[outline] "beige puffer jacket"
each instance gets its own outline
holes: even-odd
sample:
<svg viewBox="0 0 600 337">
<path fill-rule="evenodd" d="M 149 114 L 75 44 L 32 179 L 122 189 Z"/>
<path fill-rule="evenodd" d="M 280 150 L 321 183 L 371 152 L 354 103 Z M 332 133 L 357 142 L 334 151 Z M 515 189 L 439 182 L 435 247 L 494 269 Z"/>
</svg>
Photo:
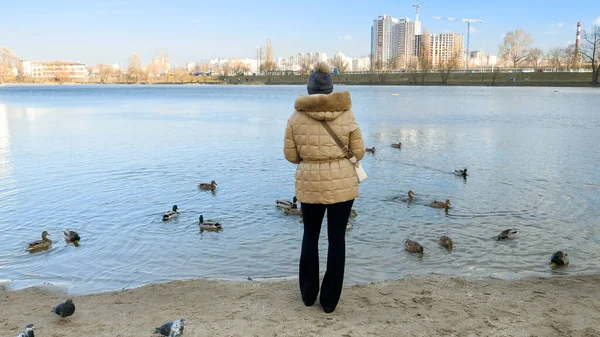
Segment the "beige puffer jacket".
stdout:
<svg viewBox="0 0 600 337">
<path fill-rule="evenodd" d="M 289 161 L 297 164 L 295 189 L 297 199 L 303 203 L 330 204 L 347 201 L 358 197 L 358 182 L 355 169 L 339 147 L 327 131 L 318 120 L 325 120 L 359 160 L 363 158 L 365 153 L 365 147 L 361 132 L 351 109 L 351 97 L 348 91 L 342 92 L 334 92 L 328 95 L 318 95 L 300 96 L 295 103 L 295 111 L 289 119 L 285 133 L 284 150 L 285 158 Z"/>
</svg>

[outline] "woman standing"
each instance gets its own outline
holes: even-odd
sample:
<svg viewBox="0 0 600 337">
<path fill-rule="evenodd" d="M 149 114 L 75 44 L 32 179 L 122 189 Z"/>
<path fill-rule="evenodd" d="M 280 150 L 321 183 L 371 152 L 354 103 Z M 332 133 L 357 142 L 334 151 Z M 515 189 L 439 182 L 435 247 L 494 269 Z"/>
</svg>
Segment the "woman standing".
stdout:
<svg viewBox="0 0 600 337">
<path fill-rule="evenodd" d="M 358 160 L 362 159 L 365 153 L 365 147 L 361 132 L 351 109 L 351 97 L 348 91 L 334 92 L 330 66 L 324 62 L 318 62 L 308 80 L 308 96 L 300 96 L 295 102 L 295 111 L 288 120 L 285 134 L 284 153 L 287 160 L 298 165 L 296 172 L 295 193 L 301 204 L 304 228 L 299 270 L 299 282 L 303 301 L 306 306 L 312 306 L 316 300 L 319 293 L 319 267 L 318 244 L 322 221 L 326 210 L 328 215 L 328 245 L 327 268 L 321 287 L 320 302 L 326 313 L 334 312 L 342 292 L 345 262 L 345 230 L 354 200 L 358 195 L 358 181 L 355 169 L 320 121 L 326 121 L 344 144 L 348 146 Z"/>
</svg>

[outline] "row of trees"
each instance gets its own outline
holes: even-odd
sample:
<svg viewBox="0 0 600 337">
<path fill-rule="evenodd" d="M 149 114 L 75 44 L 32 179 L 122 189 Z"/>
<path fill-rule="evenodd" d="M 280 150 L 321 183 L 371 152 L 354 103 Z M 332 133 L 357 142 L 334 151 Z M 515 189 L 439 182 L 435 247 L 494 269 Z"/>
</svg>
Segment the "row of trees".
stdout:
<svg viewBox="0 0 600 337">
<path fill-rule="evenodd" d="M 521 29 L 509 32 L 505 35 L 503 44 L 499 46 L 499 56 L 501 60 L 509 64 L 511 67 L 516 68 L 524 65 L 539 66 L 542 60 L 546 59 L 551 67 L 562 68 L 570 68 L 588 65 L 592 67 L 592 84 L 598 84 L 598 78 L 600 71 L 600 26 L 596 25 L 588 31 L 583 30 L 579 49 L 573 44 L 564 48 L 560 47 L 551 48 L 546 54 L 539 48 L 531 47 L 533 40 L 532 36 Z"/>
<path fill-rule="evenodd" d="M 0 46 L 0 84 L 15 77 L 14 71 L 13 69 L 17 68 L 17 76 L 22 76 L 22 70 L 19 57 L 9 48 L 5 46 Z"/>
</svg>

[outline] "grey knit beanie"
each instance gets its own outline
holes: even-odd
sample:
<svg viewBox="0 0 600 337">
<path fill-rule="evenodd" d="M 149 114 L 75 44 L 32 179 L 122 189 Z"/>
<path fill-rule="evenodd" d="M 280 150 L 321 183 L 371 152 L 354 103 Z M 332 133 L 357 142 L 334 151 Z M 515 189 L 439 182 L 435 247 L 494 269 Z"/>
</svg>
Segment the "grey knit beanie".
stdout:
<svg viewBox="0 0 600 337">
<path fill-rule="evenodd" d="M 307 88 L 309 95 L 318 94 L 329 94 L 333 92 L 333 80 L 331 74 L 331 66 L 326 62 L 317 62 L 314 66 L 308 80 Z"/>
</svg>

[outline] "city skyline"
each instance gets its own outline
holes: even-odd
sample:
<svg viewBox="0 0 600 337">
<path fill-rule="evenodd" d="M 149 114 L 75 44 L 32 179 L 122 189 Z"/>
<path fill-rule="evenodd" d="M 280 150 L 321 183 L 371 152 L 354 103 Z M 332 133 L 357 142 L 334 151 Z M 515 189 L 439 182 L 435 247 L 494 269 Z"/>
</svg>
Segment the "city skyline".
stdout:
<svg viewBox="0 0 600 337">
<path fill-rule="evenodd" d="M 268 37 L 272 40 L 275 57 L 286 57 L 300 52 L 319 51 L 334 55 L 340 52 L 355 58 L 369 55 L 371 47 L 370 27 L 374 18 L 385 14 L 414 21 L 413 1 L 371 1 L 368 6 L 349 3 L 342 5 L 306 0 L 301 5 L 286 3 L 273 6 L 261 1 L 250 3 L 239 1 L 229 2 L 226 12 L 211 3 L 201 4 L 189 1 L 178 1 L 166 7 L 157 1 L 110 1 L 84 4 L 70 0 L 59 3 L 50 3 L 34 0 L 25 4 L 14 2 L 8 5 L 9 16 L 0 22 L 0 29 L 7 33 L 3 35 L 0 44 L 8 46 L 22 59 L 79 61 L 87 64 L 116 63 L 126 65 L 129 55 L 138 52 L 145 62 L 149 62 L 159 48 L 170 52 L 172 64 L 183 65 L 187 62 L 231 57 L 254 58 L 257 45 L 264 45 Z M 574 42 L 577 21 L 581 21 L 584 29 L 588 29 L 595 23 L 600 24 L 600 13 L 589 12 L 595 1 L 585 0 L 578 2 L 577 6 L 567 6 L 556 1 L 548 2 L 534 1 L 525 3 L 511 0 L 491 5 L 469 0 L 448 4 L 439 0 L 431 0 L 420 7 L 421 26 L 433 33 L 466 33 L 466 23 L 437 20 L 433 16 L 480 19 L 484 23 L 473 26 L 471 33 L 470 50 L 482 50 L 487 53 L 497 54 L 504 34 L 514 29 L 523 28 L 534 37 L 534 46 L 546 50 L 555 46 L 563 47 Z"/>
</svg>

